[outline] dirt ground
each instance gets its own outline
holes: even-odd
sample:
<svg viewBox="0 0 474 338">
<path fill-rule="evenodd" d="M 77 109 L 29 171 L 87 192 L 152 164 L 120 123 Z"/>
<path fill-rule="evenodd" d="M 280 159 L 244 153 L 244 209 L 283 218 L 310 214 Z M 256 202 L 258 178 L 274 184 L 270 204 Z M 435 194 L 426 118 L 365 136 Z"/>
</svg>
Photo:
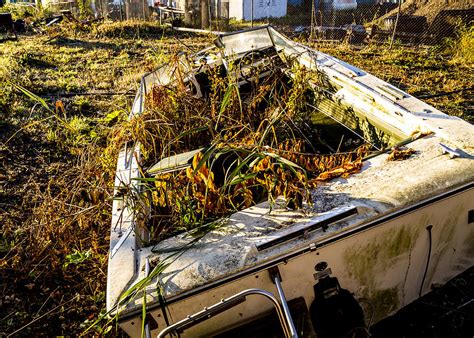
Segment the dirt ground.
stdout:
<svg viewBox="0 0 474 338">
<path fill-rule="evenodd" d="M 166 61 L 174 50 L 199 50 L 212 38 L 166 31 L 154 24 L 125 22 L 102 24 L 83 30 L 68 26 L 56 28 L 44 35 L 22 35 L 17 42 L 11 41 L 0 44 L 0 237 L 1 296 L 0 301 L 0 336 L 79 335 L 104 311 L 109 229 L 115 159 L 119 145 L 112 142 L 118 127 L 124 124 L 141 75 Z M 457 61 L 452 48 L 440 46 L 410 48 L 395 46 L 391 51 L 382 46 L 353 47 L 348 45 L 315 47 L 357 66 L 419 97 L 439 95 L 425 100 L 446 113 L 474 122 L 472 95 L 473 72 L 472 65 Z M 99 335 L 115 328 L 98 322 L 89 332 Z"/>
</svg>

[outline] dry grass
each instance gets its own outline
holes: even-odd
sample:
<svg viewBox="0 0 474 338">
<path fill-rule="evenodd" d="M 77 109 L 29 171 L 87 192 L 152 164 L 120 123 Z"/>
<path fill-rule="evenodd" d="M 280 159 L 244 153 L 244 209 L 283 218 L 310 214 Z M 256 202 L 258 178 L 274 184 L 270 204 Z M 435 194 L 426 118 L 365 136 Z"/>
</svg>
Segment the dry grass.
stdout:
<svg viewBox="0 0 474 338">
<path fill-rule="evenodd" d="M 186 35 L 176 35 L 177 39 L 153 24 L 131 22 L 98 25 L 89 30 L 73 31 L 68 27 L 57 29 L 48 36 L 24 36 L 18 41 L 0 44 L 0 79 L 10 81 L 0 87 L 0 223 L 2 228 L 0 242 L 0 262 L 2 269 L 2 295 L 0 307 L 0 335 L 12 333 L 16 336 L 80 334 L 83 321 L 95 319 L 104 306 L 111 200 L 116 151 L 127 134 L 115 139 L 116 131 L 123 129 L 132 98 L 126 94 L 136 90 L 141 75 L 169 58 L 171 51 L 190 47 L 198 49 L 210 40 Z M 374 46 L 361 50 L 340 47 L 323 49 L 416 95 L 434 94 L 472 86 L 472 69 L 461 63 L 451 62 L 453 55 L 449 51 L 441 53 L 437 50 L 416 50 L 399 48 L 391 52 Z M 429 103 L 446 112 L 472 121 L 469 92 L 431 99 Z M 18 84 L 43 97 L 52 110 L 48 110 L 15 89 L 12 83 Z M 58 98 L 65 108 L 54 108 Z"/>
<path fill-rule="evenodd" d="M 458 30 L 458 35 L 451 47 L 451 52 L 454 56 L 452 63 L 470 68 L 472 70 L 474 67 L 474 26 L 467 27 L 461 27 L 459 31 Z"/>
<path fill-rule="evenodd" d="M 97 316 L 104 305 L 111 203 L 117 147 L 108 136 L 112 127 L 125 119 L 140 77 L 145 70 L 151 70 L 166 59 L 168 53 L 191 41 L 187 36 L 163 40 L 161 34 L 142 39 L 132 38 L 97 39 L 95 32 L 71 31 L 71 27 L 66 26 L 44 36 L 21 37 L 17 43 L 9 42 L 0 45 L 0 78 L 8 80 L 0 89 L 0 204 L 2 288 L 0 332 L 16 336 L 75 334 L 82 332 L 81 323 Z M 16 88 L 17 83 L 42 97 L 48 109 L 36 100 L 31 100 Z M 193 43 L 202 46 L 203 39 L 193 39 Z M 75 301 L 64 305 L 70 298 Z"/>
<path fill-rule="evenodd" d="M 320 155 L 329 150 L 322 146 L 310 119 L 306 102 L 314 104 L 319 100 L 317 88 L 324 88 L 327 82 L 321 74 L 307 71 L 290 63 L 270 66 L 271 75 L 238 90 L 234 84 L 233 74 L 222 77 L 218 69 L 205 71 L 208 77 L 210 92 L 203 98 L 192 97 L 184 82 L 177 90 L 161 86 L 154 86 L 147 96 L 145 112 L 131 121 L 131 131 L 129 138 L 139 141 L 150 164 L 170 155 L 197 149 L 205 148 L 194 156 L 192 168 L 172 174 L 159 174 L 147 181 L 154 180 L 154 186 L 148 186 L 143 197 L 156 213 L 153 218 L 159 220 L 157 235 L 173 233 L 178 229 L 192 230 L 213 220 L 265 200 L 273 201 L 277 196 L 284 196 L 290 208 L 300 208 L 303 202 L 311 202 L 308 190 L 319 182 L 339 176 L 346 176 L 361 169 L 362 158 L 369 149 L 359 143 L 340 154 Z M 280 67 L 292 67 L 293 78 L 289 78 Z M 153 198 L 146 197 L 151 190 Z"/>
</svg>

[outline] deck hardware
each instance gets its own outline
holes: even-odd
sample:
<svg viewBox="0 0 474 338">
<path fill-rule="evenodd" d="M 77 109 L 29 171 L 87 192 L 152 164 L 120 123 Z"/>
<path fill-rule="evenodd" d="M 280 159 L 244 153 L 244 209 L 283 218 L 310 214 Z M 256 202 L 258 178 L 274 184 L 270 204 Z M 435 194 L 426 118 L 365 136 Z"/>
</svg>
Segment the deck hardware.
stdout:
<svg viewBox="0 0 474 338">
<path fill-rule="evenodd" d="M 310 243 L 309 246 L 310 251 L 315 251 L 316 249 L 316 244 L 314 243 Z"/>
<path fill-rule="evenodd" d="M 357 207 L 352 206 L 347 208 L 343 208 L 341 212 L 337 214 L 334 214 L 323 219 L 316 220 L 310 220 L 304 227 L 300 227 L 295 230 L 270 240 L 257 244 L 256 247 L 258 251 L 261 251 L 288 241 L 298 237 L 303 236 L 321 227 L 323 230 L 327 230 L 328 226 L 334 223 L 354 215 L 357 215 L 358 213 Z"/>
<path fill-rule="evenodd" d="M 332 271 L 328 266 L 327 262 L 323 261 L 318 263 L 317 263 L 314 269 L 315 269 L 316 273 L 313 274 L 313 276 L 316 281 L 322 278 L 330 276 L 332 273 Z"/>
<path fill-rule="evenodd" d="M 468 213 L 468 224 L 474 223 L 474 208 L 473 210 L 469 210 Z"/>
<path fill-rule="evenodd" d="M 330 276 L 332 274 L 332 270 L 329 268 L 321 271 L 319 271 L 313 274 L 314 279 L 317 280 L 318 280 L 327 276 Z"/>
<path fill-rule="evenodd" d="M 198 324 L 199 323 L 218 314 L 223 312 L 244 302 L 249 295 L 258 295 L 263 296 L 271 301 L 275 308 L 286 337 L 290 337 L 290 330 L 284 316 L 283 310 L 280 304 L 273 294 L 267 291 L 261 289 L 257 289 L 247 289 L 225 299 L 220 302 L 210 306 L 207 309 L 188 316 L 184 319 L 169 326 L 163 330 L 158 334 L 157 338 L 161 338 L 173 332 L 182 332 L 186 329 Z"/>
<path fill-rule="evenodd" d="M 328 264 L 327 263 L 327 262 L 322 261 L 324 262 L 320 262 L 316 264 L 314 269 L 317 271 L 322 271 L 326 269 L 327 269 Z"/>
<path fill-rule="evenodd" d="M 290 337 L 298 337 L 297 333 L 289 308 L 283 289 L 281 283 L 282 279 L 278 266 L 274 266 L 269 269 L 270 276 L 277 289 L 280 300 L 285 318 L 287 324 L 289 328 Z"/>
<path fill-rule="evenodd" d="M 449 157 L 452 159 L 456 157 L 460 157 L 461 155 L 459 152 L 454 149 L 447 146 L 441 143 L 439 143 L 439 144 L 441 148 L 441 153 L 444 154 L 449 154 Z"/>
</svg>

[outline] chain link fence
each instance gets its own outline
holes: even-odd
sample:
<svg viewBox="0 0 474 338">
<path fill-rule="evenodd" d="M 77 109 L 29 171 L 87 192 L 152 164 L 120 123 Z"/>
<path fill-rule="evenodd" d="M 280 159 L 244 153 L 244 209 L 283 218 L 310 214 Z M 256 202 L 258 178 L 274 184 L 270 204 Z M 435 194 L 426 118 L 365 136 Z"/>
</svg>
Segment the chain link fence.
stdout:
<svg viewBox="0 0 474 338">
<path fill-rule="evenodd" d="M 474 17 L 474 4 L 460 2 L 449 4 L 434 1 L 412 2 L 408 3 L 378 2 L 367 0 L 335 0 L 329 3 L 315 1 L 310 7 L 302 8 L 304 4 L 297 6 L 289 5 L 288 18 L 292 18 L 305 13 L 304 17 L 301 18 L 304 29 L 309 30 L 310 37 L 319 41 L 360 43 L 365 42 L 384 42 L 416 45 L 421 44 L 435 44 L 447 37 L 454 37 L 458 28 L 472 25 Z M 309 18 L 307 12 L 312 13 Z"/>
<path fill-rule="evenodd" d="M 167 22 L 176 25 L 221 31 L 268 23 L 273 25 L 291 35 L 305 34 L 312 40 L 323 42 L 347 42 L 355 44 L 373 42 L 382 43 L 386 42 L 415 45 L 422 44 L 437 44 L 445 38 L 455 36 L 457 30 L 463 27 L 472 27 L 474 20 L 474 2 L 469 0 L 297 0 L 43 0 L 43 5 L 51 6 L 57 10 L 78 10 L 88 5 L 96 17 L 104 17 L 116 20 L 139 19 Z M 18 0 L 0 0 L 4 2 L 15 2 Z"/>
<path fill-rule="evenodd" d="M 107 16 L 117 19 L 128 19 L 135 18 L 151 20 L 169 21 L 174 25 L 184 25 L 213 30 L 224 30 L 229 27 L 229 21 L 235 27 L 268 23 L 296 34 L 306 34 L 311 38 L 319 41 L 360 43 L 367 42 L 394 42 L 413 45 L 422 44 L 435 44 L 447 37 L 454 37 L 458 28 L 472 26 L 474 19 L 474 3 L 470 0 L 393 0 L 389 1 L 377 0 L 116 0 L 108 2 L 104 0 L 95 0 L 95 8 L 103 16 Z"/>
</svg>

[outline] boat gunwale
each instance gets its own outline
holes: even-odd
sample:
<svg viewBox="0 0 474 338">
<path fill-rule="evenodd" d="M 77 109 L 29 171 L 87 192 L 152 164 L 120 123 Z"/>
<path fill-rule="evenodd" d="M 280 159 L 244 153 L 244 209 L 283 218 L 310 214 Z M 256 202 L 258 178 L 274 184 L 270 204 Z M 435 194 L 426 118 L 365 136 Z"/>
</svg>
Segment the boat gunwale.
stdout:
<svg viewBox="0 0 474 338">
<path fill-rule="evenodd" d="M 398 218 L 434 203 L 454 196 L 474 188 L 474 182 L 472 181 L 467 183 L 461 184 L 452 189 L 448 189 L 435 196 L 429 197 L 416 203 L 390 210 L 364 222 L 357 224 L 342 231 L 331 235 L 315 243 L 311 243 L 290 253 L 276 257 L 260 264 L 247 268 L 237 272 L 175 295 L 158 302 L 147 303 L 147 312 L 162 308 L 190 297 L 200 294 L 209 290 L 232 282 L 248 276 L 259 271 L 266 270 L 277 265 L 288 261 L 305 254 L 316 250 L 342 240 L 346 238 L 369 230 L 375 227 L 380 226 L 387 222 Z M 118 312 L 118 318 L 119 322 L 123 322 L 133 318 L 141 314 L 141 309 L 124 310 Z"/>
</svg>

